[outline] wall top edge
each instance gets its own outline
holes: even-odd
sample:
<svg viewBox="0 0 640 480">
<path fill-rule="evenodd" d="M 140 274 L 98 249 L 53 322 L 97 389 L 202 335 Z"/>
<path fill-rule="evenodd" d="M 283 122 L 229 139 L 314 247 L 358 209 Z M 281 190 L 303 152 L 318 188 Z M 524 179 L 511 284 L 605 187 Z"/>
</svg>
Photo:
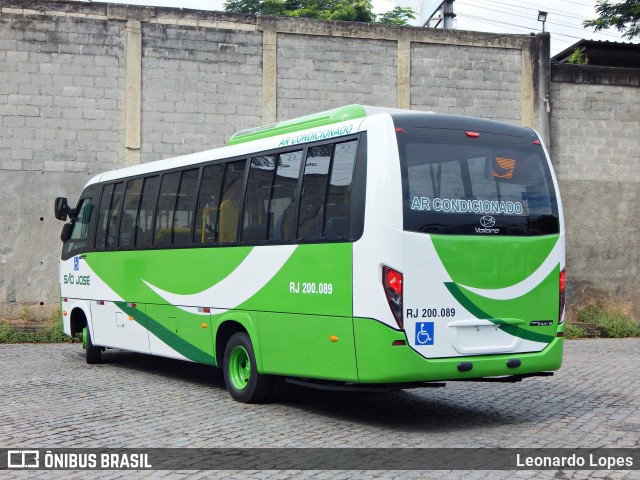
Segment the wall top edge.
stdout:
<svg viewBox="0 0 640 480">
<path fill-rule="evenodd" d="M 211 27 L 236 23 L 238 29 L 247 30 L 271 31 L 276 33 L 386 40 L 422 43 L 428 43 L 513 49 L 526 49 L 531 47 L 535 37 L 528 35 L 502 34 L 453 30 L 429 29 L 417 27 L 406 27 L 338 21 L 328 21 L 302 18 L 278 17 L 194 10 L 174 8 L 111 4 L 68 0 L 3 0 L 1 7 L 3 13 L 30 15 L 40 15 L 100 18 L 111 20 L 137 20 L 143 22 L 182 25 L 200 27 Z"/>
<path fill-rule="evenodd" d="M 551 81 L 561 83 L 571 83 L 597 85 L 628 86 L 633 87 L 640 87 L 640 69 L 634 68 L 625 68 L 587 65 L 559 64 L 551 64 Z"/>
</svg>

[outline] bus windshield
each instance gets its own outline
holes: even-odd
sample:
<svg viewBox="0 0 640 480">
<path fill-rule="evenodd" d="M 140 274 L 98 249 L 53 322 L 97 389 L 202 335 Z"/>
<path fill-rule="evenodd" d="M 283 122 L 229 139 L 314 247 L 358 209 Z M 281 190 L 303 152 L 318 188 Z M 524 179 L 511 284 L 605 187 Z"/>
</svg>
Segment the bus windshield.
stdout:
<svg viewBox="0 0 640 480">
<path fill-rule="evenodd" d="M 559 214 L 552 181 L 543 148 L 540 144 L 497 134 L 483 135 L 486 139 L 477 138 L 462 131 L 433 134 L 439 130 L 426 129 L 419 134 L 403 131 L 397 134 L 402 172 L 404 223 L 404 230 L 423 233 L 471 235 L 506 235 L 525 236 L 555 234 L 559 232 Z"/>
</svg>

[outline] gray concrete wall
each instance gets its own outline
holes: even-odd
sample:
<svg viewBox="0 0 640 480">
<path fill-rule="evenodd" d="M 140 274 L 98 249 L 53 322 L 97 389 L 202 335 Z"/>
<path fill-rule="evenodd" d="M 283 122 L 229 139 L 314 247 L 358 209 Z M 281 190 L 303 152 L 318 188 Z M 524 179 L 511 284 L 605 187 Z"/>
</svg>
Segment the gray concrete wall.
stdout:
<svg viewBox="0 0 640 480">
<path fill-rule="evenodd" d="M 0 6 L 0 183 L 0 201 L 13 207 L 0 210 L 0 316 L 18 316 L 25 306 L 43 317 L 57 307 L 57 271 L 60 223 L 52 215 L 52 199 L 59 194 L 74 202 L 87 178 L 100 171 L 223 145 L 234 131 L 350 103 L 360 103 L 479 116 L 534 127 L 549 141 L 549 114 L 546 108 L 549 95 L 548 34 L 536 37 L 422 29 L 166 9 L 58 1 L 4 0 Z M 573 195 L 567 185 L 566 204 Z"/>
<path fill-rule="evenodd" d="M 224 143 L 236 130 L 239 118 L 244 125 L 259 125 L 261 121 L 262 35 L 255 31 L 238 31 L 185 26 L 142 23 L 142 120 L 142 132 L 141 161 L 146 162 L 165 157 L 201 151 Z"/>
<path fill-rule="evenodd" d="M 490 48 L 417 43 L 412 46 L 411 57 L 411 95 L 412 101 L 411 108 L 417 110 L 431 110 L 440 113 L 477 116 L 519 124 L 521 117 L 521 106 L 522 74 L 521 69 L 522 53 L 519 49 Z"/>
<path fill-rule="evenodd" d="M 351 103 L 392 107 L 396 107 L 396 60 L 397 46 L 395 41 L 358 38 L 333 37 L 290 34 L 278 34 L 277 67 L 277 119 L 286 119 Z"/>
<path fill-rule="evenodd" d="M 597 297 L 610 296 L 640 318 L 640 290 L 638 281 L 640 272 L 640 71 L 630 72 L 623 69 L 609 69 L 601 67 L 568 66 L 553 66 L 551 78 L 551 151 L 562 192 L 567 230 L 567 265 L 568 294 L 574 305 Z"/>
<path fill-rule="evenodd" d="M 0 215 L 0 316 L 16 317 L 28 305 L 32 311 L 26 315 L 44 316 L 56 306 L 57 274 L 60 224 L 52 216 L 52 199 L 59 194 L 77 198 L 79 187 L 98 171 L 121 165 L 123 148 L 124 63 L 121 24 L 93 18 L 49 15 L 26 15 L 22 13 L 5 13 L 4 8 L 0 20 L 0 185 L 0 200 L 5 206 Z"/>
</svg>

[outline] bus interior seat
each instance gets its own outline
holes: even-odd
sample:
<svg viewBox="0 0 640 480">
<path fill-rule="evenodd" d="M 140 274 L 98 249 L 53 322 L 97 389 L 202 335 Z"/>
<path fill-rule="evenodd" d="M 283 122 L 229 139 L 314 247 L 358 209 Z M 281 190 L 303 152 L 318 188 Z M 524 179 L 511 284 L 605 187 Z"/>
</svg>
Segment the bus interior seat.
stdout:
<svg viewBox="0 0 640 480">
<path fill-rule="evenodd" d="M 187 227 L 178 227 L 174 229 L 173 236 L 173 245 L 188 245 L 191 241 L 191 229 Z"/>
<path fill-rule="evenodd" d="M 238 203 L 234 200 L 227 199 L 223 201 L 220 206 L 219 219 L 219 242 L 232 242 L 236 240 L 237 232 L 238 210 Z"/>
</svg>

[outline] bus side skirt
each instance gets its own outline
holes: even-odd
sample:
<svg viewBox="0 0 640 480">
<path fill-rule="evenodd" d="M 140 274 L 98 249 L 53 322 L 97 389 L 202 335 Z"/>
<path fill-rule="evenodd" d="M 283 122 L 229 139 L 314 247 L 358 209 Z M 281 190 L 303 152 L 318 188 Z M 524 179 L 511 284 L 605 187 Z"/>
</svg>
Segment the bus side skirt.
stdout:
<svg viewBox="0 0 640 480">
<path fill-rule="evenodd" d="M 341 382 L 335 382 L 311 379 L 289 378 L 285 378 L 285 382 L 291 384 L 315 389 L 328 391 L 375 392 L 382 393 L 406 389 L 421 388 L 438 388 L 447 386 L 442 382 L 421 382 L 399 383 L 375 384 L 361 384 Z"/>
</svg>

